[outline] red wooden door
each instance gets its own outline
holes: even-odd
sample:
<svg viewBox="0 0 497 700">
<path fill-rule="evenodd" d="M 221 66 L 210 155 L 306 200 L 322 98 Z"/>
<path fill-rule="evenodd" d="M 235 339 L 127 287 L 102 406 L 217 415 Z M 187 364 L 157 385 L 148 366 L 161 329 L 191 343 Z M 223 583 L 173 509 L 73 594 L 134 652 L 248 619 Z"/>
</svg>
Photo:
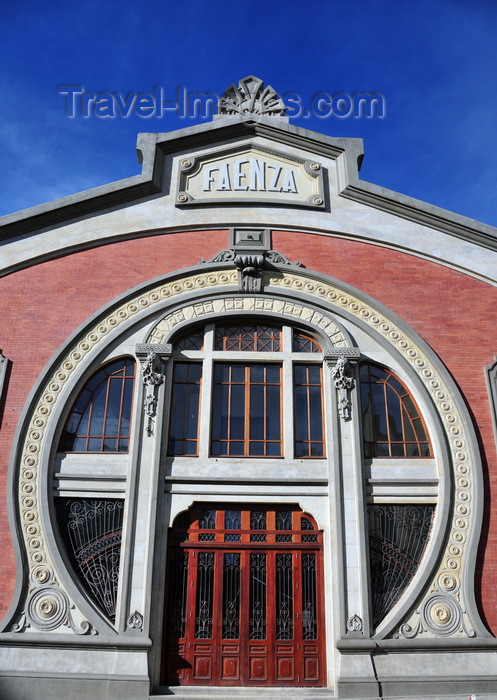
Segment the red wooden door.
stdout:
<svg viewBox="0 0 497 700">
<path fill-rule="evenodd" d="M 166 624 L 167 654 L 163 683 L 185 685 L 298 686 L 321 686 L 325 683 L 324 638 L 322 589 L 322 534 L 311 517 L 290 506 L 279 507 L 253 506 L 249 509 L 218 507 L 195 507 L 178 518 L 170 533 L 169 588 Z"/>
</svg>

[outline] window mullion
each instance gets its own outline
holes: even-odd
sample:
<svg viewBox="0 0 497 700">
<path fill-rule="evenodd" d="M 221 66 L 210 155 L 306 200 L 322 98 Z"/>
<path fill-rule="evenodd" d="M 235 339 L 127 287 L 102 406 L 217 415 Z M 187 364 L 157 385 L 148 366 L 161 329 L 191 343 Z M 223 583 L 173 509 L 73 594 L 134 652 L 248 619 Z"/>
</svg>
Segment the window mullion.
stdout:
<svg viewBox="0 0 497 700">
<path fill-rule="evenodd" d="M 204 360 L 202 364 L 202 374 L 200 390 L 200 405 L 199 428 L 197 451 L 199 457 L 206 459 L 209 456 L 212 427 L 211 402 L 213 401 L 213 364 L 210 358 Z"/>
<path fill-rule="evenodd" d="M 282 399 L 282 417 L 281 421 L 283 433 L 281 437 L 282 445 L 282 456 L 289 458 L 294 458 L 294 399 L 293 376 L 293 368 L 290 356 L 285 354 L 283 357 L 282 375 L 282 391 L 280 395 Z"/>
<path fill-rule="evenodd" d="M 250 365 L 245 365 L 245 384 L 244 407 L 244 445 L 243 454 L 247 457 L 250 453 L 250 426 L 251 400 L 250 402 L 251 394 L 250 371 Z"/>
</svg>

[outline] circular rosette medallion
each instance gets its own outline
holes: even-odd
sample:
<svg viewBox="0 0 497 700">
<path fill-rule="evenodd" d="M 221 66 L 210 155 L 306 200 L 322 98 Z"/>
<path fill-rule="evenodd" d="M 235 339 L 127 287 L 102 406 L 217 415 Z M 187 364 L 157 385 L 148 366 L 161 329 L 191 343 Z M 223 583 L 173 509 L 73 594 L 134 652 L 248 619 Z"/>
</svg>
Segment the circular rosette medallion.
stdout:
<svg viewBox="0 0 497 700">
<path fill-rule="evenodd" d="M 51 631 L 62 625 L 67 618 L 69 606 L 67 596 L 62 590 L 51 587 L 43 587 L 37 589 L 31 594 L 26 611 L 29 622 L 36 628 L 43 631 Z"/>
<path fill-rule="evenodd" d="M 441 594 L 437 594 L 430 597 L 425 603 L 422 614 L 423 620 L 428 629 L 437 636 L 445 636 L 454 634 L 460 625 L 461 621 L 461 611 L 457 602 L 452 598 Z"/>
</svg>

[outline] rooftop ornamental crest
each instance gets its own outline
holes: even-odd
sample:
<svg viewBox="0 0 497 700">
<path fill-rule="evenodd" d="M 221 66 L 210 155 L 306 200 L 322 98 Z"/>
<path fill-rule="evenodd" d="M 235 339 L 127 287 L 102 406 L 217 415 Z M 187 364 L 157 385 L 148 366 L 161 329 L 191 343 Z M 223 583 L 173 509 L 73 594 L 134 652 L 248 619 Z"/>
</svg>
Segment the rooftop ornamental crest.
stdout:
<svg viewBox="0 0 497 700">
<path fill-rule="evenodd" d="M 237 87 L 233 84 L 229 86 L 219 101 L 218 108 L 219 115 L 237 115 L 252 114 L 276 116 L 286 116 L 285 106 L 282 100 L 271 86 L 265 87 L 263 80 L 251 75 L 240 80 Z"/>
</svg>

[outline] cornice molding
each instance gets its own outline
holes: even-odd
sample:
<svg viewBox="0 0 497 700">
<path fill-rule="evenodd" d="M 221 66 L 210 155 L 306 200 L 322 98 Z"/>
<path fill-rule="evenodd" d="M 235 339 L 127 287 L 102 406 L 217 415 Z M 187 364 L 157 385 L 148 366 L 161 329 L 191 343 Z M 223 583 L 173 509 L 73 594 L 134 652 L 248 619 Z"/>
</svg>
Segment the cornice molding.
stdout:
<svg viewBox="0 0 497 700">
<path fill-rule="evenodd" d="M 380 210 L 424 226 L 440 231 L 495 251 L 497 250 L 497 228 L 449 211 L 444 209 L 365 181 L 357 180 L 356 184 L 351 184 L 345 187 L 339 194 L 343 198 L 373 207 Z"/>
</svg>

